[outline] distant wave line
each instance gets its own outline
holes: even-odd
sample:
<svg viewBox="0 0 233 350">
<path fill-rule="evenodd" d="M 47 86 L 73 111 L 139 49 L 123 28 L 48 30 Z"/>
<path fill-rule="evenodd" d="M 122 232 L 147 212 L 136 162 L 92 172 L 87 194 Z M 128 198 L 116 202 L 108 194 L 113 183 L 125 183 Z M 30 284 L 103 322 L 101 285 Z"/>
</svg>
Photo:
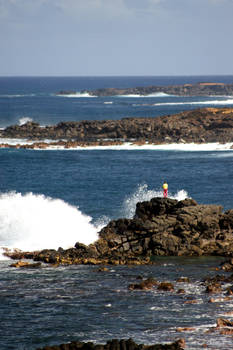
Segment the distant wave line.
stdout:
<svg viewBox="0 0 233 350">
<path fill-rule="evenodd" d="M 74 93 L 60 94 L 53 95 L 56 96 L 60 97 L 73 98 L 94 98 L 98 97 L 94 95 L 90 95 L 89 93 L 85 93 L 78 92 Z"/>
<path fill-rule="evenodd" d="M 154 93 L 146 95 L 136 94 L 126 94 L 118 95 L 100 96 L 92 95 L 87 92 L 75 92 L 77 93 L 57 94 L 53 96 L 55 96 L 73 98 L 88 98 L 97 97 L 104 98 L 108 97 L 115 98 L 148 98 L 157 97 L 155 98 L 161 97 L 165 97 L 174 96 L 175 98 L 175 95 L 170 95 L 162 92 Z"/>
<path fill-rule="evenodd" d="M 221 143 L 212 143 L 198 144 L 192 143 L 188 144 L 184 143 L 156 145 L 149 144 L 141 145 L 135 145 L 131 143 L 126 143 L 122 145 L 108 146 L 91 146 L 83 147 L 79 146 L 71 148 L 65 148 L 62 146 L 53 146 L 46 148 L 49 150 L 65 150 L 70 151 L 68 150 L 90 151 L 95 150 L 106 151 L 110 150 L 117 151 L 143 151 L 147 150 L 152 151 L 187 151 L 191 152 L 200 151 L 204 152 L 207 151 L 233 151 L 232 146 L 233 148 L 233 143 L 219 144 Z"/>
<path fill-rule="evenodd" d="M 115 97 L 132 98 L 148 98 L 157 97 L 155 98 L 161 97 L 165 97 L 174 96 L 175 98 L 175 95 L 172 95 L 161 92 L 156 92 L 158 93 L 152 93 L 147 95 L 135 94 L 131 94 L 115 95 L 111 96 L 111 97 Z"/>
<path fill-rule="evenodd" d="M 166 106 L 185 105 L 232 105 L 233 103 L 233 99 L 229 99 L 227 100 L 219 100 L 197 101 L 179 102 L 175 102 L 157 103 L 153 104 L 153 106 Z"/>
<path fill-rule="evenodd" d="M 43 143 L 47 143 L 47 147 L 42 149 L 38 147 L 37 149 L 36 147 L 32 150 L 41 151 L 51 150 L 56 151 L 90 151 L 94 150 L 105 151 L 138 151 L 142 150 L 143 151 L 147 150 L 152 151 L 187 151 L 191 152 L 200 151 L 233 151 L 233 142 L 224 144 L 216 142 L 217 143 L 176 143 L 156 145 L 152 144 L 146 143 L 142 145 L 138 145 L 131 142 L 125 142 L 124 144 L 118 145 L 94 146 L 84 146 L 86 147 L 78 146 L 66 148 L 62 145 L 50 145 L 50 143 L 55 141 L 46 139 L 39 142 Z M 11 146 L 22 145 L 31 145 L 35 142 L 24 139 L 8 139 L 0 138 L 0 143 Z"/>
<path fill-rule="evenodd" d="M 14 98 L 29 97 L 33 97 L 37 95 L 35 94 L 11 94 L 13 95 L 9 94 L 2 94 L 1 96 L 0 94 L 0 98 Z"/>
</svg>

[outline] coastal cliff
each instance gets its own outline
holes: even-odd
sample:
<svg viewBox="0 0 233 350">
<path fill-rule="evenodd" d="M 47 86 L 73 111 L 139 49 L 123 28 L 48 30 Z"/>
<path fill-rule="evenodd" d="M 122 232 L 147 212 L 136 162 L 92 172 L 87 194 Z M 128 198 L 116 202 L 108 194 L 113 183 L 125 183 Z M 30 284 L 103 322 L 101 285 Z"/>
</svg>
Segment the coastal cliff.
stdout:
<svg viewBox="0 0 233 350">
<path fill-rule="evenodd" d="M 60 248 L 57 250 L 45 250 L 38 252 L 26 253 L 18 252 L 5 254 L 13 259 L 25 258 L 32 258 L 36 261 L 54 264 L 113 264 L 117 265 L 121 264 L 149 264 L 153 262 L 153 256 L 207 256 L 211 255 L 218 256 L 233 257 L 233 209 L 224 213 L 221 206 L 215 205 L 208 205 L 198 204 L 194 199 L 187 199 L 180 201 L 168 198 L 153 198 L 149 201 L 139 202 L 136 207 L 135 215 L 133 219 L 121 218 L 123 219 L 113 220 L 99 232 L 99 239 L 94 243 L 88 246 L 77 242 L 74 247 L 66 250 Z"/>
<path fill-rule="evenodd" d="M 115 143 L 119 144 L 129 141 L 156 144 L 187 143 L 208 143 L 215 142 L 224 143 L 233 142 L 233 109 L 229 108 L 205 108 L 188 111 L 185 111 L 178 114 L 151 118 L 124 118 L 120 120 L 112 120 L 69 122 L 61 122 L 56 125 L 42 127 L 37 123 L 33 122 L 29 122 L 23 125 L 14 125 L 6 128 L 0 132 L 0 136 L 4 138 L 24 138 L 35 141 L 47 139 L 54 140 L 62 140 L 66 142 L 65 146 L 69 147 L 107 144 L 108 145 Z M 1 147 L 7 146 L 2 143 Z M 27 148 L 33 148 L 31 145 Z M 67 141 L 71 142 L 70 146 Z M 43 147 L 46 148 L 45 142 Z"/>
<path fill-rule="evenodd" d="M 216 83 L 204 82 L 193 84 L 176 85 L 166 86 L 148 86 L 144 87 L 124 88 L 103 88 L 92 90 L 82 90 L 80 94 L 87 94 L 91 96 L 104 97 L 108 96 L 131 95 L 136 95 L 147 96 L 152 94 L 163 93 L 172 95 L 183 96 L 194 96 L 227 95 L 233 95 L 233 84 Z M 67 91 L 63 90 L 59 92 L 58 91 L 58 95 L 66 95 L 75 94 L 75 91 Z"/>
</svg>

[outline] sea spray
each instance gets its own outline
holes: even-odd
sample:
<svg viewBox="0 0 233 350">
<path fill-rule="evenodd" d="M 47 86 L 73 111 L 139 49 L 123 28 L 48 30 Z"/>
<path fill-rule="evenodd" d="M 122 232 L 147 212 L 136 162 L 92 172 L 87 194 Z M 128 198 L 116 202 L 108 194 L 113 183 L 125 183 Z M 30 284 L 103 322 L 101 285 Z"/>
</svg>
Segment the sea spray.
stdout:
<svg viewBox="0 0 233 350">
<path fill-rule="evenodd" d="M 144 201 L 148 201 L 154 197 L 162 197 L 163 195 L 162 191 L 158 190 L 149 190 L 147 184 L 142 184 L 144 185 L 139 185 L 135 192 L 127 197 L 124 202 L 122 212 L 123 210 L 123 216 L 129 218 L 133 218 L 136 208 L 136 203 Z M 184 190 L 180 190 L 175 194 L 173 194 L 169 193 L 169 198 L 180 200 L 182 200 L 188 197 L 188 193 Z"/>
<path fill-rule="evenodd" d="M 45 248 L 56 249 L 60 247 L 66 248 L 73 247 L 77 241 L 81 243 L 88 244 L 92 243 L 98 239 L 97 228 L 91 224 L 91 217 L 85 215 L 76 207 L 72 206 L 60 199 L 55 199 L 42 195 L 38 195 L 31 193 L 23 194 L 14 192 L 6 193 L 0 195 L 0 247 L 5 247 L 11 249 L 16 248 L 29 251 L 45 249 Z"/>
<path fill-rule="evenodd" d="M 34 120 L 32 118 L 28 117 L 24 116 L 26 117 L 23 117 L 19 118 L 18 124 L 21 126 L 29 122 L 32 122 Z"/>
</svg>

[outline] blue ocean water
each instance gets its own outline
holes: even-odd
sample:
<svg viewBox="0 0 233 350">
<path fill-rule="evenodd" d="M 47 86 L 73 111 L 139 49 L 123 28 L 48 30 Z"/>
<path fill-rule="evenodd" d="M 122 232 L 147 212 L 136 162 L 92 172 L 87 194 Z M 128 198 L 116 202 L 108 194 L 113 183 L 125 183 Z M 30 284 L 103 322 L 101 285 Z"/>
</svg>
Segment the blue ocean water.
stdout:
<svg viewBox="0 0 233 350">
<path fill-rule="evenodd" d="M 132 217 L 137 202 L 161 195 L 161 185 L 165 179 L 169 185 L 169 196 L 178 199 L 192 197 L 200 203 L 221 205 L 225 210 L 233 208 L 233 150 L 202 149 L 180 150 L 168 149 L 131 149 L 37 150 L 0 149 L 0 246 L 11 248 L 30 249 L 54 248 L 72 246 L 78 241 L 88 243 L 95 238 L 100 227 L 113 218 Z M 103 342 L 109 339 L 131 337 L 144 343 L 172 341 L 177 338 L 176 326 L 197 326 L 196 331 L 184 335 L 190 349 L 199 349 L 204 342 L 211 344 L 214 338 L 215 349 L 228 349 L 230 340 L 218 335 L 204 335 L 209 325 L 213 325 L 219 313 L 215 306 L 208 304 L 203 288 L 199 283 L 200 277 L 209 272 L 209 268 L 216 265 L 220 259 L 168 259 L 157 262 L 159 266 L 134 268 L 116 267 L 109 274 L 101 275 L 92 267 L 74 267 L 46 268 L 35 271 L 16 270 L 9 267 L 9 261 L 0 261 L 0 320 L 0 349 L 33 349 L 37 347 L 75 340 L 88 340 Z M 130 116 L 151 117 L 176 113 L 184 110 L 205 107 L 233 107 L 233 96 L 196 97 L 188 98 L 174 96 L 89 98 L 78 95 L 74 97 L 56 96 L 59 90 L 72 90 L 78 92 L 84 89 L 92 89 L 104 87 L 122 87 L 192 83 L 202 81 L 232 83 L 233 76 L 201 77 L 94 77 L 54 78 L 38 77 L 26 78 L 20 77 L 0 78 L 0 127 L 31 120 L 47 125 L 70 120 L 117 119 Z M 181 308 L 181 297 L 153 292 L 131 295 L 126 286 L 140 274 L 156 277 L 161 280 L 175 280 L 180 275 L 189 275 L 193 283 L 187 287 L 187 293 L 199 299 L 199 304 Z M 228 307 L 221 305 L 222 310 Z"/>
<path fill-rule="evenodd" d="M 4 127 L 8 125 L 16 124 L 23 118 L 30 118 L 42 125 L 46 125 L 55 124 L 61 121 L 74 120 L 86 120 L 119 119 L 123 117 L 155 117 L 160 115 L 176 113 L 186 109 L 192 109 L 211 105 L 218 106 L 233 105 L 233 98 L 228 96 L 222 97 L 197 97 L 185 98 L 174 96 L 163 96 L 142 98 L 128 97 L 89 98 L 80 96 L 72 97 L 57 96 L 56 93 L 62 90 L 69 90 L 79 92 L 85 89 L 92 90 L 97 88 L 114 87 L 131 87 L 157 85 L 161 86 L 167 85 L 202 82 L 215 82 L 232 83 L 233 76 L 197 76 L 193 77 L 76 77 L 72 78 L 60 77 L 49 78 L 43 77 L 26 78 L 22 77 L 0 78 L 0 127 Z"/>
</svg>

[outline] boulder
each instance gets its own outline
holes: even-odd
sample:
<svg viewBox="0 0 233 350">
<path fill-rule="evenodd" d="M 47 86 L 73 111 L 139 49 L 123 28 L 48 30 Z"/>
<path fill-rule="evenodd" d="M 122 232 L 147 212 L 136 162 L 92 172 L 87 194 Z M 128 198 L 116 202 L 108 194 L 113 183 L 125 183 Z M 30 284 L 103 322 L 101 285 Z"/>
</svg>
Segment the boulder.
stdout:
<svg viewBox="0 0 233 350">
<path fill-rule="evenodd" d="M 158 288 L 156 289 L 163 291 L 174 291 L 174 285 L 172 283 L 168 282 L 161 282 L 158 286 Z"/>
<path fill-rule="evenodd" d="M 148 290 L 152 288 L 156 285 L 158 285 L 158 282 L 153 278 L 149 278 L 137 284 L 130 284 L 128 287 L 129 290 Z"/>
</svg>

